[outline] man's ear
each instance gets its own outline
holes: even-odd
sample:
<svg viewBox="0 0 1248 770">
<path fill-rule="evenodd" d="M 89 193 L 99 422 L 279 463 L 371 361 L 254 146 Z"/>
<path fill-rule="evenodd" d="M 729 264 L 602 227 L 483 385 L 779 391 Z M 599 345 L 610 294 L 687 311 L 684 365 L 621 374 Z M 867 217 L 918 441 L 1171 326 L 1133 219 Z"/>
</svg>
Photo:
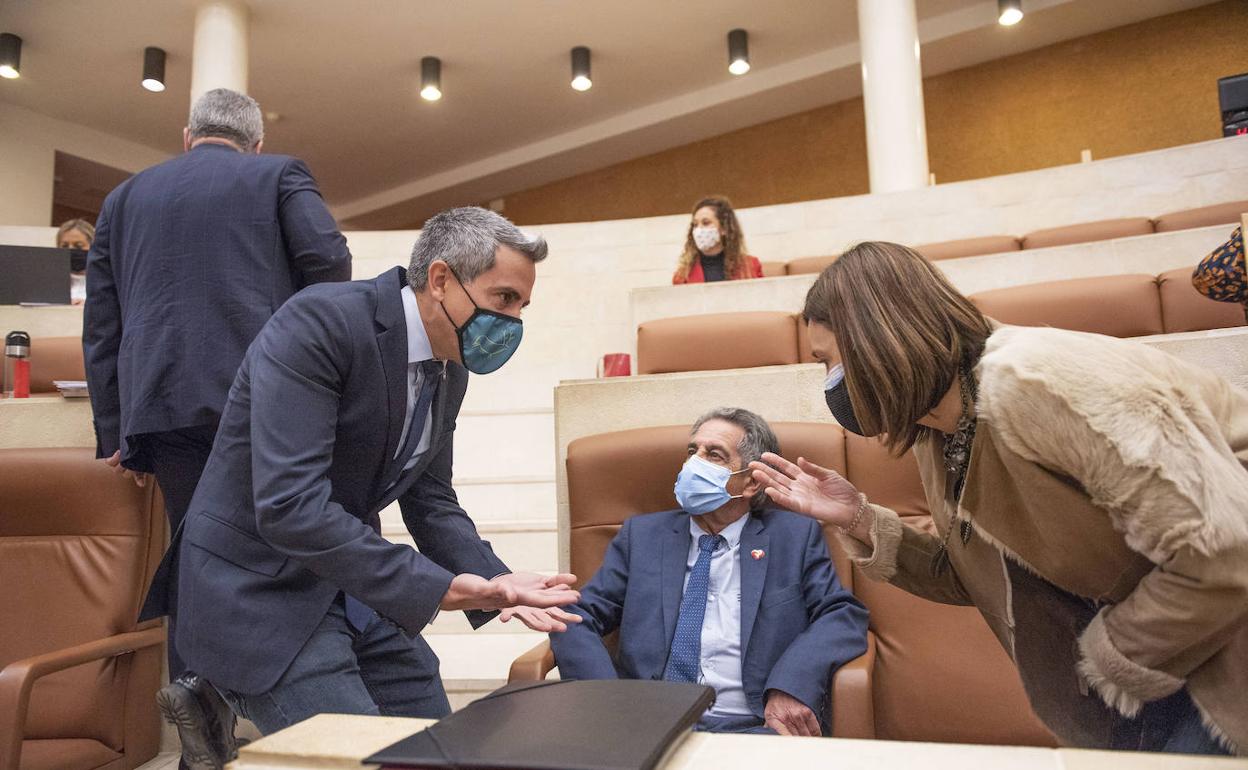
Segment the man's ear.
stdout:
<svg viewBox="0 0 1248 770">
<path fill-rule="evenodd" d="M 262 151 L 262 149 L 264 142 L 263 138 L 256 143 L 254 150 L 254 154 L 260 154 Z"/>
<path fill-rule="evenodd" d="M 762 484 L 753 478 L 753 474 L 749 471 L 747 466 L 746 471 L 740 474 L 745 480 L 741 493 L 746 500 L 749 500 L 763 488 Z"/>
<path fill-rule="evenodd" d="M 184 152 L 189 151 L 191 144 L 190 131 L 189 126 L 183 128 L 183 144 Z"/>
<path fill-rule="evenodd" d="M 426 290 L 434 301 L 443 302 L 447 293 L 448 281 L 451 277 L 449 267 L 445 261 L 437 259 L 430 264 L 427 275 Z"/>
</svg>

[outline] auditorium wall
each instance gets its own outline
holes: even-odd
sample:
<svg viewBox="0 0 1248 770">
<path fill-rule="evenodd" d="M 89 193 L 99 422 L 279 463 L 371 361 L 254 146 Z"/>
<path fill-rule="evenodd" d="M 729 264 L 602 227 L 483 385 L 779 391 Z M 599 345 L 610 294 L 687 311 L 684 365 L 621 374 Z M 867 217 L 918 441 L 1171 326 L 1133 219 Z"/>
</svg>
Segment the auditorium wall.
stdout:
<svg viewBox="0 0 1248 770">
<path fill-rule="evenodd" d="M 41 115 L 17 106 L 0 102 L 0 192 L 0 225 L 37 227 L 51 224 L 52 214 L 55 153 L 60 151 L 133 173 L 169 158 L 169 154 L 79 125 Z"/>
<path fill-rule="evenodd" d="M 987 177 L 1078 162 L 1084 148 L 1098 159 L 1197 142 L 1220 137 L 1215 79 L 1248 71 L 1248 2 L 1228 0 L 1169 15 L 924 79 L 930 166 L 939 183 Z M 860 97 L 762 124 L 505 196 L 505 214 L 520 224 L 601 220 L 682 213 L 704 194 L 725 193 L 739 206 L 756 206 L 868 193 L 865 129 Z"/>
</svg>

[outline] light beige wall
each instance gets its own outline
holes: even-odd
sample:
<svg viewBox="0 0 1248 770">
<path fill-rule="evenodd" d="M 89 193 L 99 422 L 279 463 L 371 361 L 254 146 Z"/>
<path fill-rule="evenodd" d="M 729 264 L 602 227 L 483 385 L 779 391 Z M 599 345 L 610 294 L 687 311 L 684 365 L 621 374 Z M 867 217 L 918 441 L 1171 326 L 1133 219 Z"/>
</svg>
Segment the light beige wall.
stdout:
<svg viewBox="0 0 1248 770">
<path fill-rule="evenodd" d="M 135 173 L 169 158 L 169 154 L 79 125 L 55 119 L 9 104 L 0 103 L 0 193 L 0 225 L 46 226 L 51 224 L 55 151 L 60 151 Z"/>
</svg>

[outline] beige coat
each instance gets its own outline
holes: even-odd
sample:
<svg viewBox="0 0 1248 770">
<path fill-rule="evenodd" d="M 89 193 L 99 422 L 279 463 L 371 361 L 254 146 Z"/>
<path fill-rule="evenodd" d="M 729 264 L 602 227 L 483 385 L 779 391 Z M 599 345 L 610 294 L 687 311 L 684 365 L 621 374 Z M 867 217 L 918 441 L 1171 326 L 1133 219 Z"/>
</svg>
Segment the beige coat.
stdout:
<svg viewBox="0 0 1248 770">
<path fill-rule="evenodd" d="M 1149 346 L 1095 335 L 1049 329 L 1001 327 L 991 335 L 978 368 L 977 434 L 960 502 L 947 495 L 939 435 L 914 447 L 937 532 L 945 535 L 957 510 L 974 524 L 974 537 L 964 546 L 957 531 L 948 539 L 952 568 L 933 578 L 930 565 L 941 539 L 903 524 L 895 512 L 875 505 L 871 547 L 844 536 L 842 541 L 864 573 L 934 601 L 976 605 L 1017 665 L 1034 709 L 1061 740 L 1077 746 L 1104 746 L 1110 730 L 1151 702 L 1186 687 L 1211 732 L 1233 750 L 1248 752 L 1248 393 Z"/>
</svg>

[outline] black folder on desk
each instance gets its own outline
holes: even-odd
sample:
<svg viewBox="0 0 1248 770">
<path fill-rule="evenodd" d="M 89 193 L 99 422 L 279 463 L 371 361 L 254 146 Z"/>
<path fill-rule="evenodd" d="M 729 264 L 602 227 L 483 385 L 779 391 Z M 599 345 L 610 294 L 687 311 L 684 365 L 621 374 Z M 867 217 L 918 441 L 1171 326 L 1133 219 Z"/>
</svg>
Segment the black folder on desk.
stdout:
<svg viewBox="0 0 1248 770">
<path fill-rule="evenodd" d="M 457 768 L 523 770 L 649 770 L 655 767 L 670 745 L 690 729 L 714 700 L 714 690 L 697 684 L 633 680 L 592 680 L 588 681 L 548 681 L 508 686 L 472 703 L 428 728 L 365 758 L 364 762 L 403 768 Z"/>
</svg>

